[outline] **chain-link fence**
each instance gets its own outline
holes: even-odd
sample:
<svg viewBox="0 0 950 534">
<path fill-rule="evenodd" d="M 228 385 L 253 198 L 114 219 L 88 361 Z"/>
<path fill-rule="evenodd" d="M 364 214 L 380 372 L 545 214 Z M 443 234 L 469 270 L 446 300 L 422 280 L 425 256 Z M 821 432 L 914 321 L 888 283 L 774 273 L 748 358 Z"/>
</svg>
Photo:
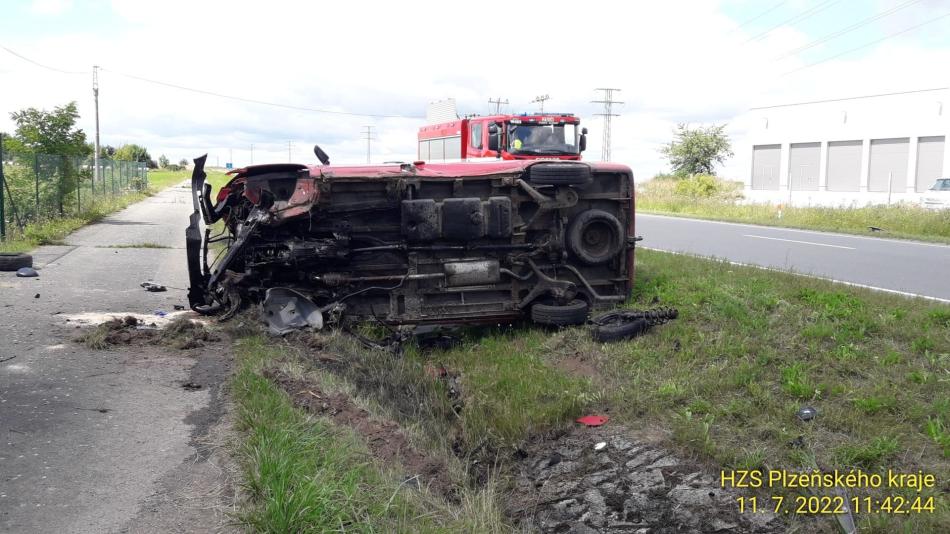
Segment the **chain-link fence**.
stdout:
<svg viewBox="0 0 950 534">
<path fill-rule="evenodd" d="M 94 180 L 94 161 L 92 156 L 82 157 L 29 153 L 10 153 L 3 151 L 0 155 L 2 170 L 0 174 L 0 240 L 21 233 L 26 225 L 62 217 L 77 216 L 95 209 L 105 200 L 109 200 L 134 192 L 147 189 L 147 167 L 144 162 L 118 161 L 100 158 L 98 178 Z"/>
</svg>

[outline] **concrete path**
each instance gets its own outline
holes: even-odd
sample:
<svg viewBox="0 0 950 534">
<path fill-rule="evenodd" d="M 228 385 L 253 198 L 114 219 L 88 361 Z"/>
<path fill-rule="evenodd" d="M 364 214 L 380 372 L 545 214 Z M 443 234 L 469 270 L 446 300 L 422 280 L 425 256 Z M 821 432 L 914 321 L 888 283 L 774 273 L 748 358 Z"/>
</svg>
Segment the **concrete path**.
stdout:
<svg viewBox="0 0 950 534">
<path fill-rule="evenodd" d="M 647 248 L 719 258 L 740 263 L 796 272 L 892 292 L 923 296 L 950 302 L 950 278 L 945 274 L 950 262 L 950 246 L 912 241 L 760 226 L 643 214 L 636 214 L 636 233 L 644 237 L 641 245 Z"/>
<path fill-rule="evenodd" d="M 175 304 L 186 305 L 186 288 L 184 232 L 191 206 L 188 190 L 180 187 L 169 189 L 68 237 L 66 246 L 43 246 L 33 254 L 40 278 L 15 278 L 14 273 L 0 272 L 0 532 L 187 532 L 217 530 L 226 519 L 216 503 L 224 502 L 220 471 L 203 442 L 223 411 L 218 387 L 229 372 L 230 359 L 220 346 L 187 352 L 147 347 L 93 351 L 73 341 L 78 328 L 65 317 L 82 312 L 131 312 L 154 314 L 155 310 L 172 311 Z M 170 287 L 166 293 L 147 293 L 138 285 L 149 279 Z M 116 248 L 150 242 L 170 248 Z M 190 381 L 204 386 L 196 391 L 187 391 L 181 386 Z"/>
</svg>

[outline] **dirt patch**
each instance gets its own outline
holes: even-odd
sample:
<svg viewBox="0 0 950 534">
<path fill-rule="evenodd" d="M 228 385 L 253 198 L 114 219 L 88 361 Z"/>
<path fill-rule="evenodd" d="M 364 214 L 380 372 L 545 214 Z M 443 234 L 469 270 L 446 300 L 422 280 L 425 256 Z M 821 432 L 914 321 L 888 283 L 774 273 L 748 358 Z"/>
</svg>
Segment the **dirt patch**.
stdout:
<svg viewBox="0 0 950 534">
<path fill-rule="evenodd" d="M 79 335 L 75 340 L 91 349 L 100 350 L 119 345 L 163 345 L 182 350 L 202 347 L 207 342 L 216 341 L 220 339 L 203 326 L 184 317 L 177 318 L 160 329 L 147 325 L 139 318 L 131 315 L 118 318 L 112 318 Z"/>
<path fill-rule="evenodd" d="M 425 487 L 453 502 L 458 502 L 458 491 L 448 476 L 446 464 L 413 448 L 395 421 L 373 418 L 367 411 L 356 406 L 350 398 L 343 393 L 326 394 L 317 385 L 307 381 L 293 378 L 279 371 L 268 369 L 262 374 L 287 392 L 296 406 L 312 413 L 328 417 L 336 424 L 351 427 L 363 438 L 373 455 L 385 465 L 399 465 L 407 471 L 406 482 Z"/>
<path fill-rule="evenodd" d="M 588 357 L 581 353 L 577 353 L 561 358 L 555 362 L 555 366 L 565 372 L 572 375 L 587 378 L 597 382 L 601 380 L 600 372 L 594 364 Z"/>
<path fill-rule="evenodd" d="M 785 525 L 772 514 L 766 513 L 739 515 L 735 499 L 736 495 L 720 488 L 717 478 L 699 467 L 649 443 L 633 439 L 629 431 L 616 425 L 593 428 L 579 427 L 553 439 L 533 443 L 522 450 L 513 458 L 514 486 L 508 504 L 508 514 L 529 529 L 545 532 L 641 532 L 660 533 L 687 532 L 776 533 L 785 531 Z"/>
</svg>

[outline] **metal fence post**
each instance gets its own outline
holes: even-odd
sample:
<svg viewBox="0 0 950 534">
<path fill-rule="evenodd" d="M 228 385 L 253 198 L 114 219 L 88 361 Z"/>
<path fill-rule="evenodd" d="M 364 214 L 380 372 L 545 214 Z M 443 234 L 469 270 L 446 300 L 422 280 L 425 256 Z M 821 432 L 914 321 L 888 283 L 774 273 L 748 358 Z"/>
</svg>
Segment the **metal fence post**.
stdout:
<svg viewBox="0 0 950 534">
<path fill-rule="evenodd" d="M 0 240 L 5 239 L 6 237 L 5 208 L 4 188 L 5 180 L 3 172 L 3 136 L 0 132 Z"/>
<path fill-rule="evenodd" d="M 36 219 L 39 220 L 40 218 L 40 205 L 39 184 L 38 161 L 38 154 L 34 153 L 34 168 L 35 194 L 35 203 Z"/>
<path fill-rule="evenodd" d="M 81 185 L 82 175 L 80 171 L 79 173 L 78 166 L 78 159 L 77 162 L 76 182 L 77 200 L 77 213 L 81 213 L 82 210 L 81 205 Z"/>
</svg>

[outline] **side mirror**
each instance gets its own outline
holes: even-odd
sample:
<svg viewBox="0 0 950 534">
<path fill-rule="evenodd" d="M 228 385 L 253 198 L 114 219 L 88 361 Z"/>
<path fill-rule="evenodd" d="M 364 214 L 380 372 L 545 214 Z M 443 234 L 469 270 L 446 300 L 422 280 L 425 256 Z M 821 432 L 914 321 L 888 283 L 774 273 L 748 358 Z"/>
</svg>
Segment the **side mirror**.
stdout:
<svg viewBox="0 0 950 534">
<path fill-rule="evenodd" d="M 587 146 L 587 131 L 585 127 L 583 130 L 582 128 L 582 133 L 579 140 L 579 152 L 582 152 L 586 150 Z"/>
<path fill-rule="evenodd" d="M 491 134 L 497 134 L 499 129 L 497 123 L 493 123 L 488 126 L 488 132 Z"/>
<path fill-rule="evenodd" d="M 318 145 L 314 145 L 313 151 L 318 160 L 324 165 L 329 165 L 330 161 L 328 156 Z"/>
<path fill-rule="evenodd" d="M 489 150 L 498 151 L 500 142 L 499 139 L 500 137 L 496 127 L 494 133 L 491 128 L 489 129 L 488 148 Z"/>
<path fill-rule="evenodd" d="M 585 127 L 583 127 L 581 131 L 582 135 L 584 135 L 588 134 L 588 129 Z"/>
</svg>

